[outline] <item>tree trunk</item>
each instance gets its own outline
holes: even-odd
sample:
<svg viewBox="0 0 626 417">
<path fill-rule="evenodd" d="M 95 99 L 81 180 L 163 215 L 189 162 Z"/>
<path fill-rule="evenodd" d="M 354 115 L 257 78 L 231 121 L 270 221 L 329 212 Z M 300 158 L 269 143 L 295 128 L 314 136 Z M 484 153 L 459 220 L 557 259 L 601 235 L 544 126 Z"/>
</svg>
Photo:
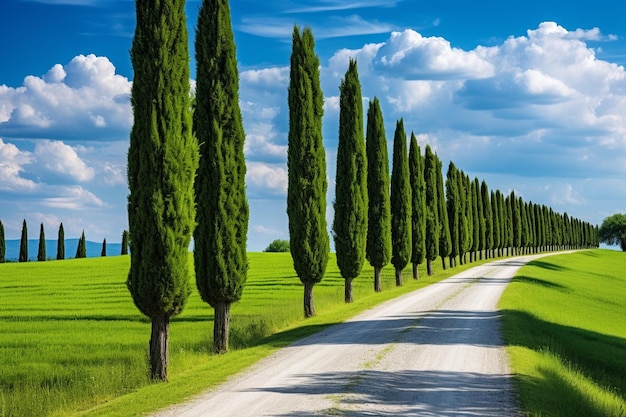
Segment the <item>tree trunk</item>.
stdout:
<svg viewBox="0 0 626 417">
<path fill-rule="evenodd" d="M 230 305 L 232 304 L 225 302 L 218 302 L 214 309 L 214 321 L 213 344 L 214 353 L 221 354 L 228 352 L 229 342 Z"/>
<path fill-rule="evenodd" d="M 374 267 L 374 288 L 375 292 L 382 292 L 381 279 L 381 275 L 382 267 Z"/>
<path fill-rule="evenodd" d="M 443 270 L 446 270 L 446 261 L 445 256 L 441 256 Z"/>
<path fill-rule="evenodd" d="M 402 270 L 403 269 L 395 268 L 395 274 L 396 282 L 396 286 L 401 286 L 403 285 Z"/>
<path fill-rule="evenodd" d="M 345 303 L 351 303 L 354 301 L 353 298 L 353 288 L 352 283 L 354 278 L 344 278 L 345 284 Z"/>
<path fill-rule="evenodd" d="M 169 334 L 169 316 L 161 316 L 159 317 L 153 317 L 151 321 L 152 325 L 151 329 L 150 348 L 150 375 L 153 380 L 167 381 L 167 373 L 169 354 L 168 338 Z"/>
<path fill-rule="evenodd" d="M 304 312 L 305 318 L 313 317 L 316 314 L 314 305 L 313 290 L 315 283 L 307 280 L 304 284 Z"/>
<path fill-rule="evenodd" d="M 428 259 L 426 260 L 427 266 L 427 274 L 428 276 L 432 276 L 434 272 L 433 273 L 433 269 L 432 260 Z"/>
<path fill-rule="evenodd" d="M 418 265 L 417 263 L 413 263 L 412 266 L 412 273 L 413 279 L 418 280 L 419 278 L 419 274 Z"/>
</svg>

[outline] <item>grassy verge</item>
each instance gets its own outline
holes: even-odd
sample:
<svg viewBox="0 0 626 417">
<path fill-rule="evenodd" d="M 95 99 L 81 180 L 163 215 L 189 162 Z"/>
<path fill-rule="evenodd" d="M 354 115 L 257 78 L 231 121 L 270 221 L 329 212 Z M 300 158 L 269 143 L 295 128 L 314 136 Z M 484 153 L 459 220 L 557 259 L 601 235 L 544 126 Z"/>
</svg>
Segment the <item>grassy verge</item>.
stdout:
<svg viewBox="0 0 626 417">
<path fill-rule="evenodd" d="M 504 334 L 519 389 L 522 406 L 527 416 L 558 417 L 610 417 L 626 416 L 626 254 L 607 250 L 594 250 L 565 255 L 557 255 L 535 261 L 522 268 L 501 299 L 499 307 L 503 310 Z"/>
<path fill-rule="evenodd" d="M 0 270 L 0 416 L 138 416 L 190 397 L 238 372 L 279 348 L 332 324 L 340 322 L 374 305 L 445 278 L 477 263 L 444 271 L 439 270 L 430 278 L 420 269 L 422 279 L 415 281 L 405 274 L 404 287 L 396 288 L 392 267 L 386 267 L 383 273 L 383 293 L 373 293 L 373 270 L 367 264 L 360 278 L 354 281 L 355 302 L 347 305 L 343 302 L 344 288 L 334 258 L 330 260 L 326 277 L 315 289 L 315 301 L 318 317 L 303 320 L 302 287 L 293 270 L 290 254 L 251 253 L 249 276 L 242 301 L 232 307 L 231 352 L 220 356 L 211 354 L 213 312 L 194 291 L 184 312 L 172 321 L 170 347 L 170 379 L 169 383 L 153 384 L 147 378 L 146 358 L 151 325 L 136 309 L 125 286 L 129 257 L 115 257 L 19 264 L 1 264 Z"/>
</svg>

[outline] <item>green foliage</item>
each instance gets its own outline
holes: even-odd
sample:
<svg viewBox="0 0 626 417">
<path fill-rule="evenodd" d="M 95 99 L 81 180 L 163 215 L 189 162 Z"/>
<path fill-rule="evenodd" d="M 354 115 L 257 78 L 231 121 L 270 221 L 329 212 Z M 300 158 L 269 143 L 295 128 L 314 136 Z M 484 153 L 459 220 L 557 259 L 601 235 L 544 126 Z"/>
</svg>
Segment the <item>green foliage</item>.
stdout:
<svg viewBox="0 0 626 417">
<path fill-rule="evenodd" d="M 270 243 L 264 250 L 263 252 L 270 252 L 274 253 L 281 252 L 289 252 L 290 250 L 290 244 L 289 240 L 276 239 Z"/>
<path fill-rule="evenodd" d="M 484 249 L 487 253 L 486 257 L 489 257 L 488 251 L 492 249 L 494 245 L 494 235 L 493 231 L 494 227 L 494 218 L 490 196 L 488 187 L 484 179 L 481 184 L 481 195 L 483 211 L 485 230 L 485 234 Z"/>
<path fill-rule="evenodd" d="M 368 222 L 367 165 L 363 127 L 363 104 L 356 60 L 350 59 L 349 66 L 340 87 L 340 101 L 339 130 L 335 184 L 336 184 L 334 211 L 333 234 L 338 265 L 342 275 L 345 279 L 354 279 L 360 274 L 365 258 Z"/>
<path fill-rule="evenodd" d="M 57 253 L 56 258 L 57 260 L 61 260 L 65 259 L 65 243 L 64 230 L 63 223 L 61 223 L 59 227 L 58 233 L 57 246 Z"/>
<path fill-rule="evenodd" d="M 451 235 L 450 231 L 444 187 L 443 183 L 442 164 L 441 160 L 435 155 L 436 161 L 436 173 L 437 195 L 439 230 L 440 235 L 439 238 L 439 254 L 442 258 L 443 263 L 445 267 L 445 257 L 450 255 L 452 248 Z"/>
<path fill-rule="evenodd" d="M 40 261 L 46 261 L 46 243 L 44 227 L 43 223 L 41 223 L 40 228 L 38 251 L 37 260 Z"/>
<path fill-rule="evenodd" d="M 106 237 L 103 241 L 102 245 L 101 254 L 102 257 L 106 257 L 107 255 L 107 251 L 106 244 L 107 246 Z"/>
<path fill-rule="evenodd" d="M 623 325 L 623 317 L 626 306 L 623 289 L 626 285 L 626 261 L 621 252 L 606 250 L 593 250 L 539 259 L 521 268 L 505 292 L 499 305 L 503 317 L 504 337 L 507 344 L 524 414 L 529 416 L 586 417 L 623 416 L 626 408 L 626 329 Z"/>
<path fill-rule="evenodd" d="M 609 245 L 619 245 L 623 251 L 626 251 L 626 214 L 616 213 L 604 219 L 599 230 L 599 237 L 600 241 Z"/>
<path fill-rule="evenodd" d="M 76 253 L 75 258 L 79 259 L 82 258 L 86 258 L 86 240 L 85 235 L 83 230 L 81 237 L 79 239 Z"/>
<path fill-rule="evenodd" d="M 411 216 L 412 212 L 411 203 L 411 187 L 409 175 L 409 167 L 407 145 L 407 139 L 402 118 L 396 124 L 393 149 L 393 162 L 391 178 L 391 221 L 392 243 L 392 257 L 391 262 L 394 266 L 396 270 L 403 270 L 411 258 L 411 234 L 412 230 L 411 223 Z"/>
<path fill-rule="evenodd" d="M 369 104 L 367 116 L 366 147 L 367 160 L 368 226 L 366 252 L 366 258 L 373 267 L 381 268 L 389 263 L 391 256 L 391 237 L 390 178 L 388 152 L 384 123 L 379 100 L 375 97 Z"/>
<path fill-rule="evenodd" d="M 425 200 L 426 208 L 426 259 L 433 262 L 439 255 L 440 232 L 439 213 L 439 201 L 437 184 L 438 178 L 437 170 L 438 166 L 437 158 L 432 151 L 428 144 L 425 151 L 425 162 L 424 175 L 426 187 L 426 196 Z"/>
<path fill-rule="evenodd" d="M 162 319 L 179 314 L 183 309 L 191 290 L 188 262 L 188 251 L 195 222 L 195 209 L 193 183 L 198 164 L 198 144 L 193 136 L 190 109 L 189 54 L 184 0 L 163 0 L 158 8 L 149 0 L 136 0 L 136 27 L 131 50 L 131 57 L 134 73 L 131 101 L 134 117 L 128 154 L 128 181 L 130 192 L 128 199 L 131 263 L 127 284 L 136 306 L 145 316 Z"/>
<path fill-rule="evenodd" d="M 195 181 L 196 221 L 197 225 L 194 232 L 194 261 L 197 287 L 204 301 L 214 307 L 219 303 L 231 304 L 241 298 L 247 277 L 248 262 L 246 250 L 249 212 L 245 186 L 246 167 L 244 153 L 245 135 L 239 103 L 239 80 L 234 39 L 231 24 L 230 9 L 226 0 L 205 0 L 200 8 L 195 41 L 195 52 L 197 67 L 196 106 L 193 119 L 195 133 L 200 145 L 200 161 Z"/>
<path fill-rule="evenodd" d="M 424 160 L 416 137 L 412 131 L 411 135 L 409 149 L 409 172 L 410 172 L 412 219 L 411 223 L 412 227 L 412 241 L 411 262 L 415 265 L 423 263 L 426 254 L 425 243 L 426 214 L 425 195 L 424 166 Z"/>
<path fill-rule="evenodd" d="M 0 263 L 4 263 L 6 258 L 6 244 L 4 226 L 1 220 L 0 222 Z"/>
<path fill-rule="evenodd" d="M 125 229 L 122 234 L 121 249 L 121 255 L 128 255 L 129 239 L 129 232 Z"/>
<path fill-rule="evenodd" d="M 462 214 L 461 209 L 462 205 L 461 201 L 460 184 L 458 180 L 459 172 L 454 163 L 450 160 L 446 177 L 446 199 L 448 218 L 448 222 L 450 230 L 451 246 L 450 257 L 453 259 L 460 255 L 461 241 L 461 226 L 462 228 L 461 218 Z"/>
<path fill-rule="evenodd" d="M 326 222 L 326 198 L 327 188 L 325 152 L 322 137 L 323 95 L 320 84 L 319 59 L 314 51 L 315 43 L 311 28 L 305 28 L 301 34 L 299 28 L 294 26 L 292 52 L 290 60 L 290 82 L 288 90 L 289 118 L 288 149 L 288 184 L 287 207 L 292 257 L 297 275 L 305 285 L 305 290 L 322 280 L 327 267 L 330 245 Z M 305 316 L 315 315 L 314 307 L 305 294 Z"/>
<path fill-rule="evenodd" d="M 24 218 L 22 227 L 20 244 L 19 259 L 18 257 L 19 262 L 27 262 L 28 260 L 28 237 L 27 224 L 25 219 Z"/>
</svg>

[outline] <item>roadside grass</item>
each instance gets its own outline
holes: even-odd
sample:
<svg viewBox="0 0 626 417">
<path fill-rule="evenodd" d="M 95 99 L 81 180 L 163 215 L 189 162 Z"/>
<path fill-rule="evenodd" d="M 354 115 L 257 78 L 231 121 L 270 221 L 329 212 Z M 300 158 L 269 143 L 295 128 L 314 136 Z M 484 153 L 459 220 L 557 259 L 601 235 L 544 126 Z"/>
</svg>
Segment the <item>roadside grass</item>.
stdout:
<svg viewBox="0 0 626 417">
<path fill-rule="evenodd" d="M 362 275 L 354 281 L 354 303 L 345 304 L 343 282 L 332 254 L 324 280 L 315 287 L 314 294 L 317 317 L 303 319 L 303 288 L 293 269 L 290 253 L 250 253 L 248 281 L 241 301 L 233 305 L 231 312 L 231 352 L 222 356 L 211 354 L 213 310 L 199 298 L 195 286 L 183 313 L 173 319 L 170 328 L 170 347 L 169 382 L 152 384 L 147 375 L 147 358 L 150 323 L 135 307 L 125 284 L 129 263 L 129 256 L 81 259 L 61 261 L 1 264 L 0 272 L 0 417 L 86 416 L 138 416 L 187 399 L 220 382 L 280 348 L 330 325 L 341 322 L 372 306 L 440 280 L 486 261 L 479 262 L 443 271 L 437 262 L 434 277 L 428 277 L 421 267 L 419 282 L 410 278 L 410 267 L 405 270 L 403 287 L 396 287 L 392 265 L 384 268 L 382 277 L 383 293 L 373 292 L 373 270 L 366 261 Z"/>
<path fill-rule="evenodd" d="M 626 417 L 626 254 L 609 250 L 590 250 L 564 255 L 556 255 L 534 261 L 523 267 L 506 290 L 499 304 L 503 314 L 504 337 L 511 360 L 522 407 L 528 417 Z"/>
</svg>

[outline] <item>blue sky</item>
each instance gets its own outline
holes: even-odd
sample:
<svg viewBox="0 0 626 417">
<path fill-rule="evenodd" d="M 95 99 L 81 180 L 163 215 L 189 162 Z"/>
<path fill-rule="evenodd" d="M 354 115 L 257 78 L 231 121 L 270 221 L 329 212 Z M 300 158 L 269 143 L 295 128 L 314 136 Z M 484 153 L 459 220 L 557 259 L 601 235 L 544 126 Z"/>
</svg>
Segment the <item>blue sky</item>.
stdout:
<svg viewBox="0 0 626 417">
<path fill-rule="evenodd" d="M 338 89 L 351 57 L 357 58 L 364 100 L 377 96 L 381 102 L 389 141 L 398 118 L 404 118 L 407 134 L 414 131 L 422 145 L 431 144 L 446 166 L 450 160 L 467 173 L 506 193 L 514 190 L 524 198 L 598 225 L 609 214 L 626 211 L 626 44 L 626 4 L 622 1 L 457 1 L 373 0 L 271 1 L 242 0 L 230 2 L 240 70 L 240 99 L 246 133 L 247 183 L 250 208 L 249 250 L 260 251 L 274 238 L 288 239 L 286 208 L 287 85 L 292 25 L 311 26 L 316 39 L 325 98 L 324 136 L 328 162 L 329 196 L 328 220 L 331 225 L 338 123 Z M 84 228 L 87 240 L 118 242 L 126 225 L 126 155 L 132 118 L 129 96 L 133 75 L 129 54 L 134 28 L 134 2 L 130 0 L 2 0 L 0 6 L 0 215 L 8 239 L 19 238 L 23 218 L 28 221 L 33 240 L 42 221 L 50 238 L 55 235 L 61 221 L 67 238 L 78 237 Z M 191 46 L 200 1 L 186 3 Z M 192 80 L 195 76 L 195 62 L 191 59 Z"/>
</svg>

